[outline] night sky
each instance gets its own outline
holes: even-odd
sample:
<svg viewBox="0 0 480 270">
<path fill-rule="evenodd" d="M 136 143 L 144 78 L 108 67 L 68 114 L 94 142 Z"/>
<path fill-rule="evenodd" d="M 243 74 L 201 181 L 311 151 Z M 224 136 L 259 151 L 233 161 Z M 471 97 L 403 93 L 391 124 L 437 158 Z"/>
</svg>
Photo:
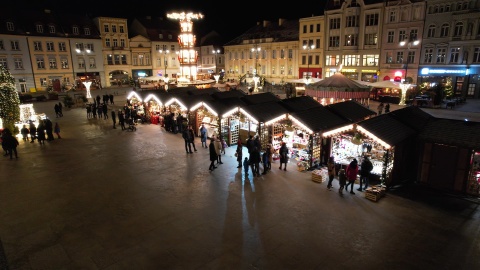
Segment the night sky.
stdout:
<svg viewBox="0 0 480 270">
<path fill-rule="evenodd" d="M 32 1 L 22 0 L 16 0 L 14 1 L 7 1 L 7 5 L 23 6 L 43 9 L 44 8 L 59 11 L 63 10 L 71 14 L 90 14 L 94 16 L 107 16 L 129 18 L 144 16 L 161 17 L 166 17 L 166 13 L 175 12 L 190 11 L 196 13 L 201 13 L 206 17 L 194 23 L 194 31 L 198 36 L 211 31 L 215 31 L 222 35 L 227 42 L 243 33 L 263 20 L 278 21 L 278 18 L 291 19 L 297 19 L 307 17 L 321 15 L 326 1 L 313 1 L 311 0 L 299 2 L 299 5 L 282 5 L 281 1 L 272 4 L 261 1 L 245 1 L 235 2 L 212 0 L 214 1 L 185 1 L 181 0 L 163 1 L 123 1 L 87 0 L 79 1 L 57 0 Z"/>
</svg>

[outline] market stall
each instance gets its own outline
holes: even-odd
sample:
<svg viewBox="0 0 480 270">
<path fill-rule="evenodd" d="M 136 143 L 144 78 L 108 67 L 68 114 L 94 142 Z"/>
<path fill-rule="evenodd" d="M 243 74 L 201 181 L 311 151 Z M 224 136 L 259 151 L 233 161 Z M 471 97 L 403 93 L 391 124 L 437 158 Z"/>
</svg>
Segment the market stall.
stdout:
<svg viewBox="0 0 480 270">
<path fill-rule="evenodd" d="M 350 79 L 341 73 L 337 73 L 320 81 L 306 86 L 306 95 L 311 96 L 323 105 L 325 105 L 343 101 L 353 99 L 358 101 L 363 104 L 368 104 L 368 102 L 370 91 L 370 87 L 359 83 L 355 81 Z"/>
</svg>

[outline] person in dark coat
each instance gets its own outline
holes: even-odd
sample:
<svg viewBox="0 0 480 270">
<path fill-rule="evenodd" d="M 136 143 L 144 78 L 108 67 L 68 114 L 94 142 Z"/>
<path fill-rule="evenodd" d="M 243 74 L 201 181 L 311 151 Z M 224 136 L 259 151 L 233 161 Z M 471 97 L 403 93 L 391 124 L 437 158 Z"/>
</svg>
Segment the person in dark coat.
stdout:
<svg viewBox="0 0 480 270">
<path fill-rule="evenodd" d="M 108 119 L 108 108 L 107 103 L 103 103 L 102 107 L 102 111 L 103 113 L 104 119 Z"/>
<path fill-rule="evenodd" d="M 212 171 L 217 167 L 215 165 L 214 167 L 214 162 L 217 161 L 217 155 L 216 150 L 214 144 L 214 139 L 213 137 L 210 141 L 209 148 L 210 159 L 211 163 L 210 162 L 209 170 Z"/>
<path fill-rule="evenodd" d="M 29 129 L 31 141 L 29 142 L 33 143 L 34 143 L 34 142 L 37 137 L 37 129 L 35 125 L 31 120 L 30 123 Z"/>
<path fill-rule="evenodd" d="M 285 142 L 283 142 L 281 148 L 279 149 L 280 161 L 280 165 L 279 169 L 281 170 L 282 168 L 282 164 L 286 164 L 284 166 L 284 171 L 286 171 L 286 169 L 288 161 L 288 151 L 289 151 L 287 147 Z"/>
<path fill-rule="evenodd" d="M 254 142 L 253 136 L 251 135 L 250 135 L 246 142 L 246 145 L 249 155 L 253 149 L 255 143 Z"/>
<path fill-rule="evenodd" d="M 53 124 L 50 119 L 47 118 L 42 121 L 44 121 L 47 138 L 47 141 L 51 141 L 54 140 L 53 129 Z"/>
<path fill-rule="evenodd" d="M 113 124 L 113 129 L 116 129 L 116 115 L 114 110 L 111 111 L 111 116 Z"/>
<path fill-rule="evenodd" d="M 37 138 L 39 143 L 41 144 L 45 144 L 46 137 L 45 134 L 45 125 L 43 121 L 41 119 L 38 126 L 37 126 L 36 132 L 37 130 Z"/>
<path fill-rule="evenodd" d="M 2 144 L 4 144 L 7 151 L 7 155 L 8 153 L 10 157 L 10 159 L 13 159 L 13 153 L 14 153 L 16 158 L 18 158 L 17 150 L 16 149 L 19 144 L 19 143 L 15 136 L 13 135 L 9 132 L 5 132 L 2 136 Z"/>
<path fill-rule="evenodd" d="M 109 95 L 110 104 L 112 104 L 113 106 L 114 102 L 114 95 L 112 94 Z"/>
<path fill-rule="evenodd" d="M 353 191 L 355 181 L 357 177 L 358 171 L 358 163 L 356 159 L 354 158 L 350 163 L 347 168 L 346 170 L 346 174 L 348 182 L 345 188 L 345 191 L 348 191 L 348 186 L 351 185 L 351 187 L 350 194 L 354 195 L 355 194 Z"/>
<path fill-rule="evenodd" d="M 373 165 L 372 163 L 367 156 L 365 156 L 360 166 L 360 187 L 356 190 L 361 191 L 362 191 L 362 186 L 364 186 L 364 189 L 367 189 L 369 183 L 370 173 L 373 169 Z"/>
<path fill-rule="evenodd" d="M 259 169 L 260 162 L 261 160 L 261 156 L 259 151 L 257 147 L 253 147 L 253 148 L 250 154 L 250 162 L 252 169 L 253 176 L 260 176 Z"/>
<path fill-rule="evenodd" d="M 59 116 L 62 117 L 63 117 L 63 106 L 61 102 L 58 103 Z"/>
<path fill-rule="evenodd" d="M 127 129 L 125 127 L 125 118 L 123 113 L 121 109 L 119 109 L 118 115 L 119 123 L 120 125 L 122 130 L 123 130 Z"/>
<path fill-rule="evenodd" d="M 237 147 L 236 152 L 238 164 L 237 168 L 241 168 L 242 166 L 243 158 L 242 160 L 243 152 L 243 147 L 240 143 L 236 145 L 238 146 Z"/>
</svg>

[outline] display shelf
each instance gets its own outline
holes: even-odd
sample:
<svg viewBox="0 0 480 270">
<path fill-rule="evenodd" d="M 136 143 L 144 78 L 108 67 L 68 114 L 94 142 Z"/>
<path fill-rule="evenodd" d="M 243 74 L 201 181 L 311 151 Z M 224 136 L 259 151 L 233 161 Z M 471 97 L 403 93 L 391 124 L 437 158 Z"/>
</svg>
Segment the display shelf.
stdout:
<svg viewBox="0 0 480 270">
<path fill-rule="evenodd" d="M 323 169 L 317 169 L 312 171 L 312 181 L 319 183 L 325 182 L 327 178 L 328 180 L 328 172 L 326 169 L 322 168 Z"/>
<path fill-rule="evenodd" d="M 377 201 L 384 196 L 385 196 L 385 187 L 381 185 L 376 185 L 378 186 L 367 187 L 369 188 L 365 189 L 365 198 L 366 198 L 372 201 Z"/>
</svg>

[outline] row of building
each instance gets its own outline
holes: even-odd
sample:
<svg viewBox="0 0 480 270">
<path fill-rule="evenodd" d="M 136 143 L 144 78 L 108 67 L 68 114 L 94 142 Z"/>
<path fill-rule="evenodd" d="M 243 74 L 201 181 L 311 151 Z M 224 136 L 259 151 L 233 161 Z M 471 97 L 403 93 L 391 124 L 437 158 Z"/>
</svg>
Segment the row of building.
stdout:
<svg viewBox="0 0 480 270">
<path fill-rule="evenodd" d="M 442 82 L 450 85 L 456 95 L 468 98 L 480 98 L 480 85 L 478 78 L 480 63 L 480 2 L 475 0 L 466 0 L 453 3 L 446 0 L 403 0 L 395 1 L 373 0 L 327 0 L 322 15 L 292 20 L 262 21 L 226 43 L 213 31 L 197 40 L 192 34 L 196 53 L 196 77 L 210 77 L 214 74 L 222 74 L 225 80 L 239 80 L 251 83 L 256 76 L 263 77 L 261 81 L 277 85 L 303 78 L 308 83 L 311 78 L 324 78 L 339 72 L 352 79 L 371 82 L 384 80 L 409 81 L 415 84 Z M 56 90 L 76 84 L 88 79 L 103 87 L 127 83 L 130 77 L 134 80 L 146 76 L 168 76 L 174 79 L 183 76 L 178 54 L 183 45 L 179 41 L 180 30 L 178 22 L 167 18 L 124 18 L 75 16 L 57 13 L 53 10 L 35 11 L 1 9 L 0 14 L 0 64 L 7 66 L 15 78 L 19 92 L 45 91 L 51 87 Z M 195 29 L 187 29 L 193 34 Z"/>
</svg>

